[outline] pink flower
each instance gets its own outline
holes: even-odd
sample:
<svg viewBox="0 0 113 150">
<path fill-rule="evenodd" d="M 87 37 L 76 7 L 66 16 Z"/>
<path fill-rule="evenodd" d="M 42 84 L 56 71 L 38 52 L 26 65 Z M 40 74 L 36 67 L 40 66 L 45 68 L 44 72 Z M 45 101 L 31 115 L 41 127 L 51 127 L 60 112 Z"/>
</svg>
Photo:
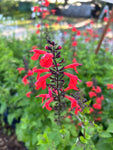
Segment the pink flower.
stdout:
<svg viewBox="0 0 113 150">
<path fill-rule="evenodd" d="M 66 72 L 63 73 L 70 78 L 70 81 L 68 87 L 65 89 L 63 90 L 66 91 L 70 89 L 73 89 L 78 91 L 79 89 L 76 87 L 78 79 L 80 81 L 77 76 L 74 75 Z"/>
<path fill-rule="evenodd" d="M 90 93 L 89 91 L 89 97 L 91 98 L 95 96 L 97 96 L 97 94 L 96 93 L 91 91 Z"/>
<path fill-rule="evenodd" d="M 31 50 L 30 52 L 34 52 L 34 55 L 30 58 L 35 61 L 38 60 L 39 56 L 42 54 L 46 54 L 47 52 L 42 50 L 34 49 L 35 50 Z"/>
<path fill-rule="evenodd" d="M 40 30 L 38 30 L 37 29 L 36 34 L 39 34 L 40 32 Z"/>
<path fill-rule="evenodd" d="M 29 91 L 31 92 L 27 92 L 26 95 L 29 99 L 30 98 L 30 94 L 33 92 Z"/>
<path fill-rule="evenodd" d="M 24 85 L 29 84 L 29 81 L 27 79 L 28 75 L 25 75 L 22 79 L 22 83 L 23 81 Z"/>
<path fill-rule="evenodd" d="M 96 97 L 96 103 L 101 104 L 102 100 L 101 101 L 101 97 Z"/>
<path fill-rule="evenodd" d="M 92 87 L 93 83 L 92 81 L 87 81 L 89 82 L 86 82 L 87 87 Z"/>
<path fill-rule="evenodd" d="M 72 109 L 77 106 L 77 102 L 76 99 L 73 98 L 67 95 L 64 96 L 71 101 L 71 107 Z"/>
<path fill-rule="evenodd" d="M 64 67 L 64 69 L 73 68 L 74 69 L 77 74 L 78 72 L 76 67 L 83 64 L 75 63 L 74 63 L 69 65 L 68 65 Z"/>
<path fill-rule="evenodd" d="M 18 68 L 16 69 L 20 72 L 19 73 L 21 73 L 21 71 L 25 70 L 25 68 Z"/>
<path fill-rule="evenodd" d="M 53 58 L 53 54 L 51 53 L 47 53 L 40 59 L 40 63 L 41 67 L 43 67 L 47 68 L 51 67 L 53 63 L 53 59 L 51 58 Z"/>
<path fill-rule="evenodd" d="M 46 79 L 51 76 L 51 73 L 47 74 L 41 77 L 35 82 L 36 90 L 41 89 L 39 88 L 45 89 L 46 87 Z"/>
<path fill-rule="evenodd" d="M 48 109 L 50 112 L 52 109 L 49 105 L 53 100 L 53 98 L 52 98 L 50 99 L 46 102 L 45 103 L 43 107 L 44 108 L 45 106 L 47 110 Z"/>
</svg>

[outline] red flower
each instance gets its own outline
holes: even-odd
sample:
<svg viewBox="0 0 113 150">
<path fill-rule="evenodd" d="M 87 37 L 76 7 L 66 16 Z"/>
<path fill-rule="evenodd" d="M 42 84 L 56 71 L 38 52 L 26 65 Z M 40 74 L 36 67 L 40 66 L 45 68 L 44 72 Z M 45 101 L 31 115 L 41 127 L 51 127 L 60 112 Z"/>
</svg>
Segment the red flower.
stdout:
<svg viewBox="0 0 113 150">
<path fill-rule="evenodd" d="M 92 105 L 94 106 L 93 107 L 96 109 L 100 110 L 101 108 L 101 104 L 96 103 Z"/>
<path fill-rule="evenodd" d="M 72 30 L 72 32 L 76 32 L 77 31 L 76 27 L 73 27 Z"/>
<path fill-rule="evenodd" d="M 49 69 L 35 69 L 34 72 L 38 73 L 37 76 L 37 81 L 40 77 L 40 74 L 45 72 L 49 72 Z"/>
<path fill-rule="evenodd" d="M 57 20 L 58 22 L 62 20 L 63 19 L 62 15 L 61 17 L 58 17 Z"/>
<path fill-rule="evenodd" d="M 94 87 L 91 89 L 97 93 L 101 93 L 101 88 L 98 86 L 96 86 L 96 88 Z"/>
<path fill-rule="evenodd" d="M 105 84 L 107 85 L 107 89 L 113 89 L 113 84 Z"/>
<path fill-rule="evenodd" d="M 53 100 L 53 98 L 52 98 L 50 99 L 46 102 L 45 103 L 43 107 L 44 108 L 45 106 L 47 110 L 48 109 L 50 112 L 52 109 L 49 105 Z"/>
<path fill-rule="evenodd" d="M 39 88 L 45 89 L 46 87 L 46 79 L 51 76 L 51 73 L 47 74 L 41 77 L 35 82 L 36 90 L 41 89 Z"/>
<path fill-rule="evenodd" d="M 101 121 L 102 120 L 101 117 L 99 117 L 94 120 L 96 121 Z"/>
<path fill-rule="evenodd" d="M 73 58 L 72 62 L 74 63 L 78 63 L 77 62 L 76 58 Z"/>
<path fill-rule="evenodd" d="M 95 96 L 97 96 L 97 94 L 96 93 L 91 91 L 90 93 L 89 91 L 89 97 L 91 98 Z"/>
<path fill-rule="evenodd" d="M 19 73 L 21 73 L 21 71 L 25 70 L 25 68 L 18 68 L 16 69 L 20 72 Z"/>
<path fill-rule="evenodd" d="M 96 97 L 96 103 L 101 104 L 102 100 L 101 101 L 101 97 Z"/>
<path fill-rule="evenodd" d="M 81 109 L 79 105 L 77 105 L 77 107 L 75 109 L 75 114 L 78 115 L 78 111 L 81 111 Z"/>
<path fill-rule="evenodd" d="M 106 17 L 105 16 L 103 20 L 106 22 L 108 21 L 108 18 Z"/>
<path fill-rule="evenodd" d="M 35 97 L 42 97 L 42 104 L 45 98 L 46 101 L 48 97 L 49 99 L 48 94 L 41 94 Z"/>
<path fill-rule="evenodd" d="M 27 79 L 28 75 L 25 75 L 22 79 L 22 83 L 23 81 L 24 85 L 29 84 L 29 81 Z"/>
<path fill-rule="evenodd" d="M 64 67 L 64 69 L 73 68 L 74 69 L 77 74 L 78 72 L 76 67 L 80 65 L 81 65 L 83 64 L 75 63 L 73 64 L 71 64 Z"/>
<path fill-rule="evenodd" d="M 71 101 L 71 107 L 72 109 L 77 106 L 77 102 L 76 99 L 73 98 L 67 95 L 64 96 Z"/>
<path fill-rule="evenodd" d="M 79 89 L 76 87 L 78 79 L 80 81 L 77 76 L 71 74 L 66 72 L 64 72 L 65 75 L 69 77 L 70 77 L 70 81 L 68 87 L 63 91 L 66 91 L 70 89 L 73 89 L 78 91 Z"/>
<path fill-rule="evenodd" d="M 53 9 L 51 11 L 54 15 L 56 11 L 57 10 Z"/>
<path fill-rule="evenodd" d="M 53 54 L 51 53 L 47 53 L 40 59 L 40 63 L 41 67 L 46 67 L 47 68 L 51 67 L 53 63 L 53 59 L 51 58 L 53 58 Z"/>
<path fill-rule="evenodd" d="M 45 26 L 47 29 L 49 26 L 49 24 L 46 23 Z"/>
<path fill-rule="evenodd" d="M 90 111 L 89 113 L 90 115 L 93 111 L 94 113 L 94 109 L 90 107 Z"/>
<path fill-rule="evenodd" d="M 31 70 L 28 70 L 28 71 L 27 75 L 30 76 L 31 76 L 35 73 Z"/>
<path fill-rule="evenodd" d="M 42 50 L 34 49 L 35 50 L 31 50 L 30 52 L 34 52 L 34 55 L 30 58 L 35 61 L 38 60 L 39 56 L 42 54 L 46 54 L 47 52 Z"/>
<path fill-rule="evenodd" d="M 36 27 L 39 28 L 42 26 L 39 24 L 37 24 Z"/>
<path fill-rule="evenodd" d="M 81 31 L 79 30 L 78 29 L 76 35 L 79 36 L 81 35 Z"/>
<path fill-rule="evenodd" d="M 50 3 L 49 4 L 48 0 L 44 0 L 46 1 L 42 4 L 47 7 L 48 7 Z"/>
<path fill-rule="evenodd" d="M 39 34 L 40 32 L 40 30 L 38 30 L 37 29 L 36 34 Z"/>
<path fill-rule="evenodd" d="M 72 44 L 72 46 L 77 46 L 77 42 L 75 41 L 73 41 Z"/>
<path fill-rule="evenodd" d="M 37 46 L 33 46 L 32 49 L 32 50 L 37 48 Z"/>
<path fill-rule="evenodd" d="M 27 92 L 26 95 L 29 99 L 30 95 L 30 94 L 33 92 L 29 91 L 31 92 Z"/>
<path fill-rule="evenodd" d="M 93 82 L 91 81 L 87 81 L 89 82 L 86 82 L 87 87 L 91 87 L 93 84 Z"/>
</svg>

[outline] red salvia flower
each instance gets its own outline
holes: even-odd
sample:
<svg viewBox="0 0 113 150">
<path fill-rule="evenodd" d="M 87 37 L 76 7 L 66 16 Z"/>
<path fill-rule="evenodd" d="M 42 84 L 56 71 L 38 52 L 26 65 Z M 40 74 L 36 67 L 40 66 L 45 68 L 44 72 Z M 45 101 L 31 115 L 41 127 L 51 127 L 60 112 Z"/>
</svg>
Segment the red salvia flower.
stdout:
<svg viewBox="0 0 113 150">
<path fill-rule="evenodd" d="M 29 81 L 27 79 L 28 75 L 25 75 L 22 79 L 22 83 L 23 81 L 24 85 L 29 84 Z"/>
<path fill-rule="evenodd" d="M 31 70 L 28 70 L 28 71 L 27 75 L 30 76 L 31 76 L 35 73 Z"/>
<path fill-rule="evenodd" d="M 105 84 L 107 85 L 107 89 L 113 89 L 113 84 Z"/>
<path fill-rule="evenodd" d="M 96 109 L 100 110 L 101 108 L 101 104 L 96 103 L 92 105 L 94 106 L 93 107 Z"/>
<path fill-rule="evenodd" d="M 33 92 L 29 91 L 31 92 L 27 92 L 26 95 L 29 99 L 30 98 L 30 94 Z"/>
<path fill-rule="evenodd" d="M 51 76 L 51 73 L 47 74 L 41 77 L 35 82 L 36 90 L 41 89 L 39 88 L 45 89 L 46 87 L 46 79 Z"/>
<path fill-rule="evenodd" d="M 105 21 L 103 22 L 105 22 L 109 21 L 108 20 L 107 16 L 106 18 L 105 16 L 103 20 Z"/>
<path fill-rule="evenodd" d="M 73 98 L 67 95 L 64 96 L 71 101 L 71 107 L 72 109 L 76 107 L 77 106 L 77 102 L 76 99 Z"/>
<path fill-rule="evenodd" d="M 50 99 L 46 102 L 45 103 L 43 107 L 44 108 L 45 106 L 47 110 L 48 109 L 50 112 L 52 109 L 49 105 L 53 100 L 53 98 L 52 98 Z"/>
<path fill-rule="evenodd" d="M 94 110 L 91 106 L 90 108 L 90 110 L 89 114 L 92 114 L 90 113 L 94 112 Z"/>
<path fill-rule="evenodd" d="M 79 36 L 81 35 L 81 31 L 79 30 L 78 29 L 76 35 Z"/>
<path fill-rule="evenodd" d="M 18 68 L 16 69 L 20 72 L 19 73 L 21 73 L 21 71 L 25 70 L 25 68 Z"/>
<path fill-rule="evenodd" d="M 92 90 L 96 92 L 97 93 L 101 93 L 101 88 L 98 86 L 96 86 L 96 88 L 93 86 Z"/>
<path fill-rule="evenodd" d="M 78 79 L 80 81 L 77 76 L 74 75 L 66 72 L 63 73 L 70 78 L 70 81 L 68 87 L 65 89 L 63 90 L 66 91 L 70 89 L 73 89 L 78 91 L 78 88 L 76 87 Z"/>
<path fill-rule="evenodd" d="M 89 82 L 86 82 L 87 87 L 92 87 L 93 83 L 92 81 L 87 81 Z"/>
<path fill-rule="evenodd" d="M 49 72 L 49 69 L 35 69 L 34 72 L 38 73 L 37 76 L 37 81 L 40 77 L 40 74 L 45 72 Z"/>
<path fill-rule="evenodd" d="M 77 46 L 77 41 L 73 41 L 72 44 L 72 46 Z"/>
<path fill-rule="evenodd" d="M 36 27 L 39 28 L 42 26 L 39 24 L 37 24 Z"/>
<path fill-rule="evenodd" d="M 51 67 L 53 63 L 53 59 L 51 58 L 53 58 L 53 54 L 51 53 L 47 53 L 40 59 L 40 63 L 41 67 L 43 67 L 47 68 Z"/>
<path fill-rule="evenodd" d="M 36 34 L 39 34 L 40 32 L 40 30 L 38 30 L 37 29 Z"/>
<path fill-rule="evenodd" d="M 38 60 L 39 56 L 42 54 L 46 54 L 47 52 L 42 50 L 34 49 L 35 50 L 31 50 L 30 52 L 34 52 L 34 55 L 30 58 L 35 61 Z"/>
<path fill-rule="evenodd" d="M 96 103 L 101 104 L 102 100 L 101 101 L 101 97 L 96 97 Z"/>
<path fill-rule="evenodd" d="M 97 94 L 96 93 L 91 91 L 90 93 L 89 91 L 89 97 L 91 98 L 95 96 L 97 96 Z"/>
<path fill-rule="evenodd" d="M 75 114 L 78 115 L 78 112 L 82 110 L 81 109 L 79 105 L 77 105 L 77 107 L 75 109 Z"/>
<path fill-rule="evenodd" d="M 73 64 L 71 64 L 64 67 L 64 69 L 73 68 L 74 69 L 77 74 L 78 72 L 76 67 L 80 65 L 81 65 L 83 64 L 75 63 Z"/>
<path fill-rule="evenodd" d="M 72 32 L 76 32 L 77 31 L 76 27 L 73 27 L 72 30 Z"/>
<path fill-rule="evenodd" d="M 57 10 L 53 9 L 51 11 L 54 15 L 56 11 Z"/>
</svg>

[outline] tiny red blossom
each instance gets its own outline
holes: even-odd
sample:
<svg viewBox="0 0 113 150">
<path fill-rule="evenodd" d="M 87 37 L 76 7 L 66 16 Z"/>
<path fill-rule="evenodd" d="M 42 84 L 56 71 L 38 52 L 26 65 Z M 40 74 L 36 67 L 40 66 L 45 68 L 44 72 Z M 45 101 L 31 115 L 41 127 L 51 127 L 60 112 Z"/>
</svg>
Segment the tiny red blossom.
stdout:
<svg viewBox="0 0 113 150">
<path fill-rule="evenodd" d="M 83 64 L 75 63 L 73 64 L 71 64 L 64 67 L 64 69 L 73 68 L 74 69 L 77 74 L 78 72 L 76 67 L 80 65 L 81 65 Z"/>
<path fill-rule="evenodd" d="M 20 72 L 19 73 L 21 73 L 21 71 L 25 70 L 25 68 L 18 68 L 16 69 Z"/>
<path fill-rule="evenodd" d="M 47 110 L 48 109 L 50 112 L 52 109 L 49 105 L 53 100 L 53 98 L 52 98 L 50 99 L 46 102 L 45 103 L 43 107 L 44 108 L 45 106 Z"/>
<path fill-rule="evenodd" d="M 22 83 L 23 81 L 24 85 L 29 84 L 29 81 L 27 79 L 28 75 L 25 75 L 22 79 Z"/>
<path fill-rule="evenodd" d="M 89 82 L 86 82 L 87 87 L 92 87 L 93 83 L 92 81 L 87 81 Z"/>
<path fill-rule="evenodd" d="M 77 46 L 77 41 L 73 41 L 72 44 L 72 46 Z"/>
<path fill-rule="evenodd" d="M 90 99 L 91 98 L 95 96 L 97 96 L 97 94 L 96 93 L 91 91 L 92 92 L 89 92 Z"/>
<path fill-rule="evenodd" d="M 77 31 L 76 27 L 73 27 L 72 30 L 72 32 L 76 32 Z"/>
<path fill-rule="evenodd" d="M 29 99 L 30 98 L 30 94 L 33 92 L 29 91 L 31 92 L 27 92 L 26 95 Z"/>
<path fill-rule="evenodd" d="M 77 102 L 76 99 L 73 98 L 67 95 L 64 96 L 71 101 L 71 107 L 72 109 L 76 107 L 77 106 Z"/>
<path fill-rule="evenodd" d="M 101 104 L 96 103 L 92 105 L 94 106 L 93 107 L 96 109 L 100 110 L 101 108 Z"/>
</svg>

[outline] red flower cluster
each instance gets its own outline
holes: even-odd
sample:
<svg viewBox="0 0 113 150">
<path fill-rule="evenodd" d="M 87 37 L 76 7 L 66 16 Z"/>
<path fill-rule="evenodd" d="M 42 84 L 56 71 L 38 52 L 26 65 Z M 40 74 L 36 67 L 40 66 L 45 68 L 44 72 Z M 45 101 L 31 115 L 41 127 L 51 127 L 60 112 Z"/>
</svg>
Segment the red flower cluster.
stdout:
<svg viewBox="0 0 113 150">
<path fill-rule="evenodd" d="M 75 63 L 65 66 L 62 69 L 60 63 L 63 63 L 63 61 L 58 63 L 57 64 L 55 58 L 60 58 L 60 54 L 58 51 L 63 47 L 59 46 L 55 46 L 54 42 L 51 42 L 49 46 L 46 46 L 45 48 L 47 51 L 37 49 L 33 49 L 29 51 L 34 53 L 31 59 L 35 61 L 39 59 L 40 58 L 39 62 L 41 67 L 44 67 L 40 69 L 37 69 L 35 66 L 32 70 L 28 70 L 28 73 L 24 76 L 22 80 L 24 84 L 24 85 L 29 84 L 29 76 L 31 76 L 35 74 L 33 73 L 37 73 L 36 81 L 34 85 L 35 85 L 35 89 L 38 90 L 41 88 L 43 89 L 41 90 L 47 89 L 45 88 L 49 85 L 45 83 L 48 78 L 50 78 L 50 83 L 52 78 L 53 79 L 54 79 L 53 76 L 57 76 L 58 78 L 58 75 L 63 74 L 63 76 L 66 76 L 70 78 L 70 80 L 67 88 L 62 87 L 60 90 L 60 92 L 58 87 L 58 89 L 53 87 L 48 87 L 48 89 L 49 89 L 47 94 L 40 94 L 37 96 L 35 97 L 42 97 L 42 103 L 44 103 L 43 107 L 44 109 L 44 107 L 50 111 L 51 109 L 52 111 L 52 107 L 50 107 L 51 102 L 55 100 L 54 99 L 53 93 L 54 93 L 58 96 L 59 92 L 61 93 L 61 95 L 67 99 L 71 102 L 71 109 L 75 109 L 75 114 L 77 115 L 79 110 L 80 111 L 82 110 L 78 104 L 76 99 L 71 97 L 67 95 L 65 95 L 63 96 L 62 92 L 66 93 L 65 92 L 71 89 L 78 91 L 79 90 L 77 87 L 78 81 L 80 81 L 77 76 L 67 72 L 64 72 L 63 70 L 71 68 L 75 70 L 76 73 L 78 73 L 77 69 L 76 67 L 83 64 Z M 57 83 L 60 82 L 64 82 L 63 80 L 59 78 L 60 79 L 55 78 L 58 80 Z M 27 93 L 26 96 L 29 97 L 32 92 L 31 91 Z M 26 69 L 22 68 L 18 68 L 19 72 Z M 54 45 L 54 47 L 52 50 L 52 46 L 51 45 Z M 42 73 L 44 73 L 46 74 L 41 76 Z M 55 66 L 56 68 L 56 73 L 55 70 Z M 60 66 L 60 69 L 57 68 L 59 68 Z M 45 100 L 45 104 L 44 102 Z"/>
<path fill-rule="evenodd" d="M 89 97 L 91 98 L 95 97 L 95 101 L 96 101 L 93 105 L 93 109 L 91 106 L 90 109 L 90 114 L 93 112 L 97 111 L 98 110 L 99 110 L 98 114 L 100 114 L 100 110 L 102 109 L 102 100 L 104 100 L 104 98 L 102 94 L 101 93 L 102 91 L 100 87 L 98 86 L 94 86 L 94 85 L 93 81 L 89 81 L 87 82 L 86 83 L 87 87 L 92 87 L 91 91 L 89 93 Z"/>
</svg>

